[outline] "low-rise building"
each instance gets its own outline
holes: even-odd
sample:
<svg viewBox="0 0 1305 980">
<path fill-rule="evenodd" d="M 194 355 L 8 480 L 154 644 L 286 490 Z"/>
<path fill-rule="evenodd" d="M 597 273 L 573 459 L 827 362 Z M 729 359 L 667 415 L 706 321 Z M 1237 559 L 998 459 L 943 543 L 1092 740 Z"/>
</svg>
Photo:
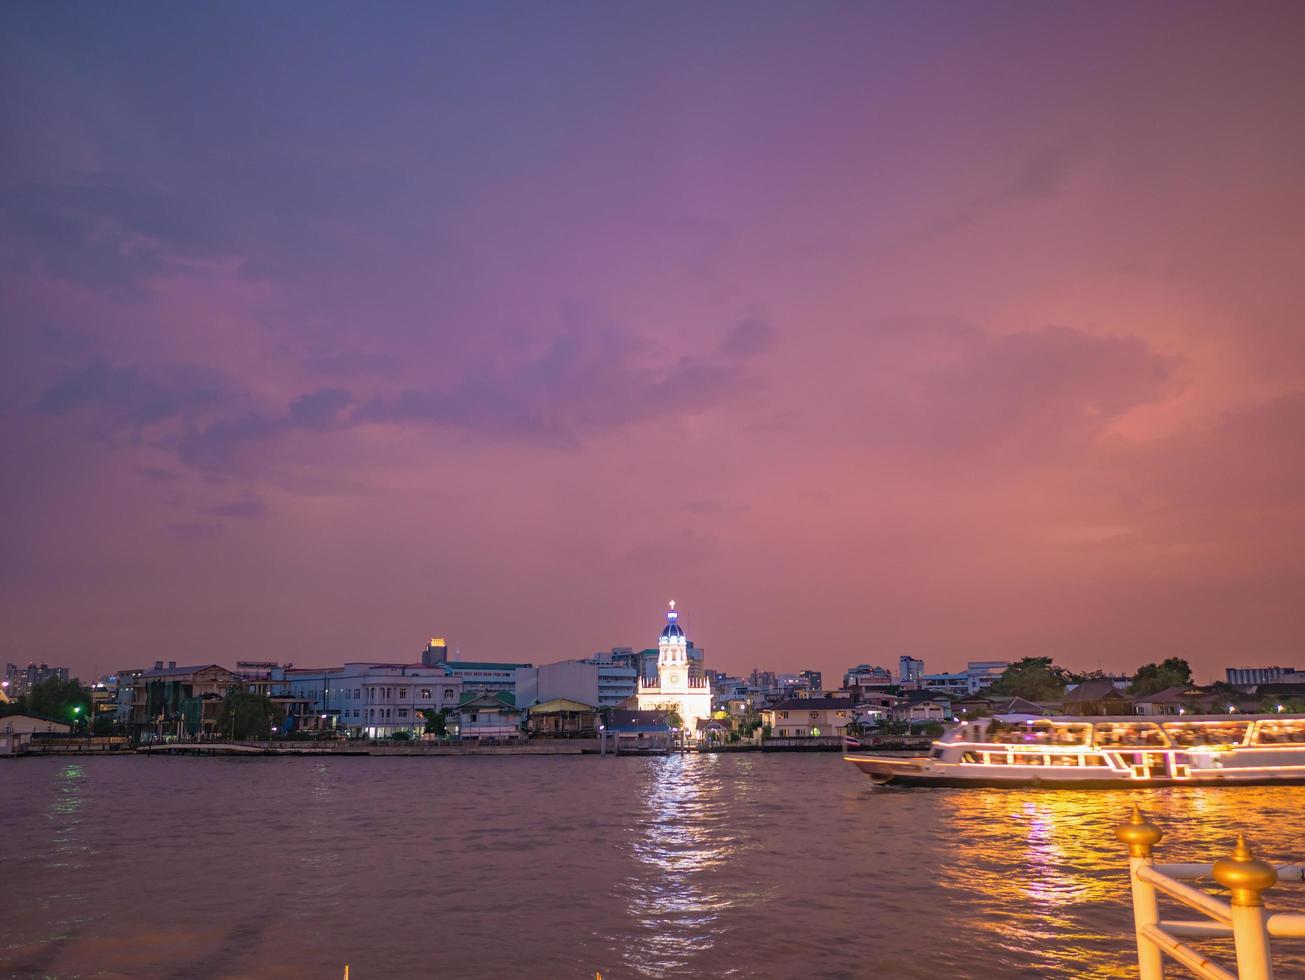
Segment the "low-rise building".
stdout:
<svg viewBox="0 0 1305 980">
<path fill-rule="evenodd" d="M 443 712 L 450 727 L 455 720 L 463 688 L 462 679 L 440 665 L 357 662 L 333 668 L 286 670 L 283 687 L 272 687 L 272 694 L 286 695 L 309 706 L 301 722 L 290 727 L 309 730 L 333 726 L 354 737 L 387 738 L 402 732 L 417 736 L 424 732 L 427 712 Z"/>
<path fill-rule="evenodd" d="M 677 734 L 670 724 L 666 712 L 654 710 L 633 710 L 615 709 L 610 712 L 609 719 L 602 736 L 616 754 L 663 754 L 670 752 Z"/>
<path fill-rule="evenodd" d="M 1225 669 L 1227 684 L 1235 686 L 1247 686 L 1276 683 L 1298 683 L 1305 682 L 1305 670 L 1292 667 L 1271 666 L 1254 668 L 1244 667 L 1230 667 Z"/>
<path fill-rule="evenodd" d="M 561 738 L 591 738 L 596 737 L 599 723 L 599 712 L 596 706 L 566 699 L 557 699 L 533 705 L 527 709 L 527 732 L 530 737 Z"/>
<path fill-rule="evenodd" d="M 926 690 L 910 692 L 891 709 L 892 716 L 895 721 L 910 722 L 944 722 L 953 718 L 950 698 L 946 694 Z"/>
<path fill-rule="evenodd" d="M 72 730 L 70 725 L 34 716 L 22 714 L 10 714 L 0 718 L 0 756 L 18 754 L 32 739 L 33 735 L 41 734 L 68 735 Z"/>
<path fill-rule="evenodd" d="M 512 693 L 505 691 L 494 692 L 464 692 L 458 708 L 459 737 L 462 741 L 495 742 L 512 742 L 520 740 L 522 736 L 521 718 L 523 713 L 517 708 Z"/>
<path fill-rule="evenodd" d="M 770 735 L 776 738 L 813 737 L 842 735 L 847 725 L 853 721 L 856 708 L 851 698 L 822 697 L 785 699 L 762 711 L 763 724 L 770 726 Z"/>
<path fill-rule="evenodd" d="M 1111 678 L 1090 678 L 1070 687 L 1062 699 L 1062 710 L 1064 714 L 1074 716 L 1131 714 L 1133 710 L 1129 696 L 1117 686 Z"/>
<path fill-rule="evenodd" d="M 197 736 L 210 737 L 218 733 L 218 723 L 225 698 L 240 685 L 240 678 L 234 672 L 215 664 L 179 666 L 173 661 L 164 666 L 163 661 L 156 661 L 152 669 L 142 671 L 134 687 L 130 724 L 137 738 L 192 737 Z"/>
</svg>

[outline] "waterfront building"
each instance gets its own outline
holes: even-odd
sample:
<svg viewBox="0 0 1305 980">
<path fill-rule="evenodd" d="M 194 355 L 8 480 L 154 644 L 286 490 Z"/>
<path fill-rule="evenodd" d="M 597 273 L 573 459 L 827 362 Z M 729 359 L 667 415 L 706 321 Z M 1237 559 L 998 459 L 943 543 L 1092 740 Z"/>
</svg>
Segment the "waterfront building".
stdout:
<svg viewBox="0 0 1305 980">
<path fill-rule="evenodd" d="M 596 736 L 599 723 L 599 713 L 596 706 L 568 699 L 557 699 L 530 706 L 527 710 L 527 732 L 532 737 L 572 738 L 581 737 L 591 738 Z"/>
<path fill-rule="evenodd" d="M 68 735 L 73 730 L 71 725 L 23 714 L 13 714 L 0 717 L 0 756 L 17 754 L 31 741 L 34 734 L 45 734 Z"/>
<path fill-rule="evenodd" d="M 1250 686 L 1274 683 L 1305 682 L 1305 670 L 1297 668 L 1286 668 L 1277 666 L 1253 668 L 1243 667 L 1236 668 L 1230 667 L 1225 669 L 1227 684 L 1237 686 Z"/>
<path fill-rule="evenodd" d="M 113 700 L 114 708 L 114 721 L 124 725 L 130 724 L 133 704 L 136 698 L 136 689 L 144 672 L 144 668 L 126 668 L 117 670 L 114 674 L 116 681 Z"/>
<path fill-rule="evenodd" d="M 463 741 L 519 741 L 522 735 L 521 722 L 522 712 L 517 708 L 512 694 L 508 691 L 482 692 L 469 691 L 463 693 L 461 702 L 458 707 L 458 724 L 459 738 Z"/>
<path fill-rule="evenodd" d="M 979 692 L 989 687 L 999 679 L 1010 664 L 1006 661 L 969 661 L 965 671 L 956 673 L 921 673 L 918 678 L 918 686 L 924 689 L 944 692 L 961 697 Z"/>
<path fill-rule="evenodd" d="M 908 692 L 900 701 L 891 708 L 891 714 L 894 720 L 908 722 L 943 722 L 951 720 L 953 716 L 951 702 L 947 695 L 925 690 Z"/>
<path fill-rule="evenodd" d="M 223 701 L 232 690 L 240 686 L 240 677 L 232 671 L 215 664 L 180 666 L 173 660 L 167 663 L 156 661 L 152 669 L 142 671 L 134 687 L 130 724 L 136 736 L 166 737 L 209 736 L 216 734 Z"/>
<path fill-rule="evenodd" d="M 452 675 L 460 678 L 465 691 L 505 691 L 515 694 L 516 686 L 516 673 L 518 669 L 533 667 L 531 663 L 449 660 L 447 642 L 441 638 L 432 638 L 422 653 L 422 665 L 447 669 Z"/>
<path fill-rule="evenodd" d="M 610 740 L 613 751 L 617 754 L 667 754 L 673 746 L 675 734 L 667 720 L 666 712 L 653 710 L 633 710 L 615 709 L 609 713 L 609 720 L 605 728 L 605 738 Z"/>
<path fill-rule="evenodd" d="M 838 736 L 844 735 L 844 730 L 856 717 L 856 707 L 849 697 L 786 698 L 761 712 L 763 724 L 770 726 L 770 735 L 774 738 Z"/>
<path fill-rule="evenodd" d="M 1135 696 L 1131 699 L 1132 713 L 1139 715 L 1219 714 L 1221 705 L 1226 712 L 1226 699 L 1206 689 L 1193 685 L 1178 685 L 1148 694 Z"/>
<path fill-rule="evenodd" d="M 69 678 L 69 671 L 67 667 L 56 666 L 52 667 L 44 663 L 40 664 L 30 663 L 23 667 L 9 662 L 6 666 L 3 679 L 0 683 L 10 700 L 16 700 L 26 694 L 35 685 L 51 679 L 58 679 L 66 682 Z"/>
<path fill-rule="evenodd" d="M 1062 709 L 1065 714 L 1078 716 L 1093 715 L 1109 715 L 1130 714 L 1133 709 L 1128 695 L 1119 689 L 1110 678 L 1091 678 L 1075 685 L 1070 685 L 1062 701 Z"/>
<path fill-rule="evenodd" d="M 616 707 L 624 704 L 637 693 L 639 676 L 637 670 L 627 658 L 614 656 L 614 651 L 602 651 L 588 658 L 562 661 L 537 667 L 523 667 L 516 670 L 514 689 L 517 703 L 524 706 L 537 702 L 565 698 L 604 708 Z"/>
<path fill-rule="evenodd" d="M 691 664 L 688 655 L 688 639 L 678 623 L 678 614 L 673 600 L 667 613 L 667 623 L 660 635 L 657 680 L 651 684 L 640 681 L 636 696 L 637 707 L 641 711 L 658 710 L 675 710 L 679 715 L 684 729 L 695 733 L 699 718 L 711 718 L 712 696 L 707 679 L 701 670 Z"/>
<path fill-rule="evenodd" d="M 419 735 L 425 730 L 426 712 L 444 712 L 450 721 L 455 718 L 464 687 L 462 679 L 440 665 L 381 663 L 346 663 L 342 667 L 311 669 L 285 669 L 283 686 L 271 685 L 270 696 L 282 695 L 305 706 L 302 713 L 294 712 L 288 719 L 290 729 L 312 730 L 334 726 L 351 735 L 370 738 L 386 738 L 400 732 Z"/>
</svg>

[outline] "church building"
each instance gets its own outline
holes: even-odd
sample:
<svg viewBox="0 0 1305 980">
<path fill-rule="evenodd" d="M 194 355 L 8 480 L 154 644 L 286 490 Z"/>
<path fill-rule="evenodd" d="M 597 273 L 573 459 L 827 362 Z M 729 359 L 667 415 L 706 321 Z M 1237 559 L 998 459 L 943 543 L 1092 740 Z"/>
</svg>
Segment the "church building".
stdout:
<svg viewBox="0 0 1305 980">
<path fill-rule="evenodd" d="M 679 624 L 675 601 L 671 601 L 667 616 L 668 621 L 659 638 L 658 676 L 655 684 L 648 685 L 640 678 L 637 694 L 637 706 L 640 711 L 673 709 L 678 712 L 684 729 L 696 734 L 698 720 L 711 718 L 712 696 L 709 682 L 696 664 L 691 665 L 688 655 L 688 639 Z"/>
</svg>

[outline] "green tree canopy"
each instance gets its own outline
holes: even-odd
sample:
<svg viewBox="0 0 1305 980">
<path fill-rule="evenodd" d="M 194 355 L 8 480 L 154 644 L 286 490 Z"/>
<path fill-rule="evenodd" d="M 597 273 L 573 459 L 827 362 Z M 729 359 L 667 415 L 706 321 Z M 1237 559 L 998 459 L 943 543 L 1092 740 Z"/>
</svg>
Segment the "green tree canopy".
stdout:
<svg viewBox="0 0 1305 980">
<path fill-rule="evenodd" d="M 1171 687 L 1191 685 L 1192 681 L 1191 668 L 1186 659 L 1171 657 L 1159 664 L 1149 663 L 1139 668 L 1132 681 L 1130 692 L 1134 694 L 1151 694 Z"/>
<path fill-rule="evenodd" d="M 987 689 L 988 693 L 1024 698 L 1033 701 L 1055 699 L 1063 696 L 1070 676 L 1066 670 L 1053 664 L 1050 657 L 1026 657 L 1010 665 L 996 682 Z"/>
<path fill-rule="evenodd" d="M 280 726 L 284 716 L 283 709 L 266 696 L 234 689 L 224 700 L 217 728 L 218 734 L 236 739 L 269 738 L 273 725 Z"/>
<path fill-rule="evenodd" d="M 664 712 L 669 726 L 673 729 L 682 729 L 684 725 L 683 719 L 675 705 L 670 703 L 659 706 L 658 710 Z"/>
<path fill-rule="evenodd" d="M 446 716 L 444 710 L 428 709 L 420 709 L 420 713 L 425 720 L 424 733 L 443 737 L 447 732 L 447 725 Z"/>
<path fill-rule="evenodd" d="M 74 680 L 64 681 L 54 676 L 33 686 L 20 701 L 22 710 L 34 715 L 51 719 L 81 728 L 89 723 L 92 702 L 89 694 Z"/>
</svg>

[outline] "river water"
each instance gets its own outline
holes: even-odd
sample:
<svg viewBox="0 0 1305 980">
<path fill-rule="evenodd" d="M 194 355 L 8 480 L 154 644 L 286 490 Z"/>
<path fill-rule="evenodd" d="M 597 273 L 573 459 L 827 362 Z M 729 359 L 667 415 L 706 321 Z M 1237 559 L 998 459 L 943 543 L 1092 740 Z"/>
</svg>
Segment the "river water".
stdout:
<svg viewBox="0 0 1305 980">
<path fill-rule="evenodd" d="M 1104 792 L 881 789 L 834 755 L 747 754 L 647 758 L 553 757 L 187 759 L 183 758 L 23 759 L 0 766 L 0 976 L 140 978 L 338 978 L 348 962 L 353 980 L 413 977 L 635 978 L 639 977 L 964 978 L 1105 977 L 1136 975 L 1123 852 L 1112 831 L 1136 799 L 1166 832 L 1161 859 L 1209 861 L 1227 853 L 1238 829 L 1265 858 L 1305 857 L 1305 788 L 1265 788 Z M 1305 908 L 1305 884 L 1271 891 L 1270 907 Z M 1279 976 L 1305 976 L 1305 942 L 1295 941 L 1296 956 L 1279 959 Z M 1227 944 L 1205 943 L 1231 966 Z"/>
</svg>

